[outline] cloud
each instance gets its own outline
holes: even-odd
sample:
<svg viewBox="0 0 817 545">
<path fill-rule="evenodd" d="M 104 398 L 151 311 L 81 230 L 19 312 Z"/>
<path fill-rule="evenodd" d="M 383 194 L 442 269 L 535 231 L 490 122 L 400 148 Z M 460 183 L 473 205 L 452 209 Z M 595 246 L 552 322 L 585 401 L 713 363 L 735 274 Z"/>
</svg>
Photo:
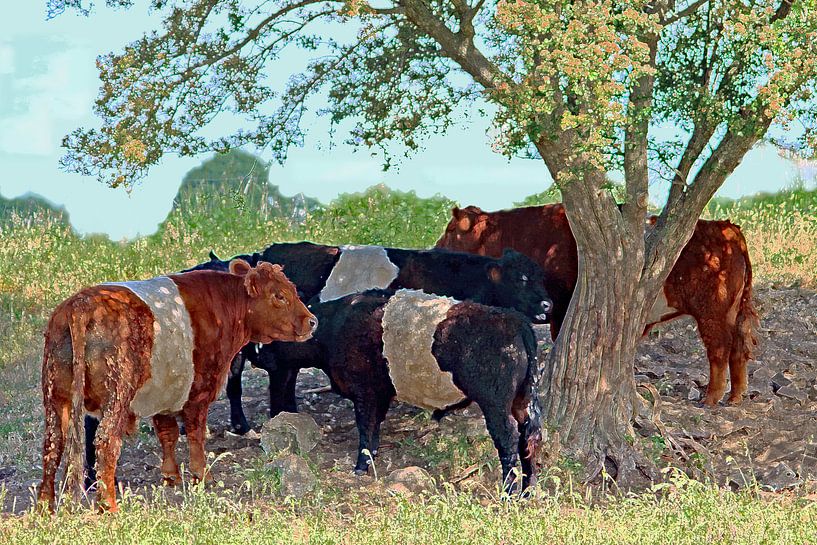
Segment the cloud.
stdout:
<svg viewBox="0 0 817 545">
<path fill-rule="evenodd" d="M 43 70 L 33 76 L 15 79 L 12 84 L 13 94 L 16 98 L 13 105 L 7 104 L 3 107 L 13 109 L 13 114 L 5 113 L 0 128 L 0 152 L 42 156 L 51 155 L 58 152 L 62 136 L 90 117 L 92 103 L 96 88 L 93 73 L 92 52 L 84 49 L 70 49 L 48 57 Z M 2 68 L 2 50 L 0 46 L 0 68 Z"/>
<path fill-rule="evenodd" d="M 6 75 L 15 73 L 14 54 L 12 47 L 6 44 L 2 44 L 0 47 L 0 75 Z"/>
</svg>

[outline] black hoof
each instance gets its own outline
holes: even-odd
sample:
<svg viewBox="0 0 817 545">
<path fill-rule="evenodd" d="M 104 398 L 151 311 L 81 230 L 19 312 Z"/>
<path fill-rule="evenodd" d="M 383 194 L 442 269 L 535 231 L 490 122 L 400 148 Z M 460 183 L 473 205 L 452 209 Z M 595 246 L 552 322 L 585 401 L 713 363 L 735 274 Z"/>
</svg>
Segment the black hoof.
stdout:
<svg viewBox="0 0 817 545">
<path fill-rule="evenodd" d="M 251 429 L 249 425 L 246 420 L 242 423 L 236 424 L 232 424 L 232 428 L 233 432 L 239 435 L 244 435 L 248 433 Z"/>
</svg>

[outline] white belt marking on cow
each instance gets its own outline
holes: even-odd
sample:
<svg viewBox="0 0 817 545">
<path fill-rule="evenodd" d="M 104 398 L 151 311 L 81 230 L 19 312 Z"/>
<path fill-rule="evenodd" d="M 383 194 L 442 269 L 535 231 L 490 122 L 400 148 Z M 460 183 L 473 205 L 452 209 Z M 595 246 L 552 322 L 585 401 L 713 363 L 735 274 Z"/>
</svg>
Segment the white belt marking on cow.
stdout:
<svg viewBox="0 0 817 545">
<path fill-rule="evenodd" d="M 678 309 L 670 306 L 663 290 L 662 289 L 650 312 L 646 324 L 654 324 L 660 322 L 663 316 L 671 315 L 677 313 Z"/>
<path fill-rule="evenodd" d="M 154 316 L 154 339 L 151 352 L 150 371 L 150 379 L 137 391 L 130 407 L 137 416 L 146 417 L 158 414 L 170 414 L 180 411 L 188 399 L 194 376 L 194 365 L 193 361 L 194 341 L 190 315 L 184 304 L 176 284 L 170 278 L 163 276 L 147 280 L 105 284 L 127 288 L 148 305 Z"/>
<path fill-rule="evenodd" d="M 398 275 L 399 268 L 390 261 L 384 248 L 377 246 L 346 246 L 341 248 L 341 254 L 336 264 L 333 268 L 319 297 L 321 302 L 331 301 L 352 294 L 372 289 L 386 289 Z"/>
<path fill-rule="evenodd" d="M 389 374 L 399 400 L 428 409 L 436 409 L 448 407 L 465 399 L 465 395 L 453 382 L 451 373 L 442 371 L 432 353 L 435 332 L 439 323 L 446 318 L 448 310 L 459 301 L 454 299 L 425 293 L 421 291 L 403 289 L 396 292 L 385 305 L 382 321 L 383 335 L 383 353 L 388 362 Z"/>
</svg>

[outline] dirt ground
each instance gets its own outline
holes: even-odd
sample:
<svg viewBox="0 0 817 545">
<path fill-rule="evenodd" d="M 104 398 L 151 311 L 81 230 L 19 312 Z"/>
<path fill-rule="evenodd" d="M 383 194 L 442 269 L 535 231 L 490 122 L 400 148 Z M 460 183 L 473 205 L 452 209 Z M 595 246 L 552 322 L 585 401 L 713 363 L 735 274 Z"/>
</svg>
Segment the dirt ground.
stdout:
<svg viewBox="0 0 817 545">
<path fill-rule="evenodd" d="M 749 397 L 741 406 L 706 409 L 698 402 L 707 383 L 708 363 L 694 324 L 688 317 L 666 325 L 643 341 L 636 362 L 636 383 L 649 384 L 640 390 L 660 393 L 657 401 L 635 426 L 647 449 L 659 463 L 679 466 L 698 478 L 708 478 L 735 489 L 756 482 L 770 491 L 797 489 L 813 492 L 817 486 L 817 292 L 799 288 L 766 286 L 756 289 L 755 299 L 761 318 L 756 359 L 749 363 Z M 395 403 L 382 429 L 382 446 L 375 465 L 379 478 L 396 469 L 416 465 L 425 469 L 440 482 L 488 496 L 496 494 L 499 476 L 498 459 L 477 410 L 470 409 L 435 423 L 426 411 Z M 4 512 L 19 512 L 29 506 L 40 474 L 42 417 L 39 387 L 39 363 L 34 355 L 31 361 L 11 369 L 7 365 L 0 377 L 0 484 L 5 490 L 2 500 Z M 266 374 L 255 369 L 245 373 L 245 410 L 256 429 L 242 437 L 229 432 L 229 409 L 224 395 L 210 408 L 208 450 L 213 453 L 212 466 L 216 481 L 210 487 L 232 496 L 254 496 L 274 488 L 267 455 L 261 450 L 258 432 L 267 417 Z M 310 392 L 329 383 L 319 371 L 309 369 L 299 376 L 299 408 L 314 417 L 324 433 L 321 441 L 308 458 L 319 479 L 321 494 L 336 495 L 373 491 L 382 485 L 372 476 L 356 477 L 351 474 L 358 440 L 351 403 L 329 392 Z M 153 487 L 160 481 L 158 447 L 148 423 L 144 421 L 135 437 L 126 440 L 118 471 L 119 482 L 137 494 L 179 494 Z M 179 446 L 179 461 L 187 460 L 184 439 Z"/>
</svg>

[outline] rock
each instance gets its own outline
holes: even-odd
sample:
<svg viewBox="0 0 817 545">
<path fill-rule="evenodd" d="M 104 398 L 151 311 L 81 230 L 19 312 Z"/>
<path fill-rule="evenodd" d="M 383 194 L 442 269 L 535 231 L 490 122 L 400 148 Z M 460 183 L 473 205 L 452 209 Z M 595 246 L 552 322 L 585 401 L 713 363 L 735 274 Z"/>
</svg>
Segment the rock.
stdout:
<svg viewBox="0 0 817 545">
<path fill-rule="evenodd" d="M 785 376 L 782 372 L 778 372 L 778 373 L 774 375 L 771 379 L 772 385 L 776 392 L 783 387 L 791 385 L 792 381 Z"/>
<path fill-rule="evenodd" d="M 384 480 L 387 489 L 393 492 L 409 495 L 435 489 L 435 484 L 428 472 L 421 468 L 416 466 L 410 466 L 405 468 L 396 470 L 389 474 Z"/>
<path fill-rule="evenodd" d="M 793 385 L 788 385 L 779 388 L 776 393 L 779 396 L 790 398 L 802 403 L 806 401 L 808 398 L 807 394 L 799 389 Z"/>
<path fill-rule="evenodd" d="M 701 397 L 701 393 L 699 389 L 693 384 L 690 388 L 687 397 L 688 400 L 695 401 L 699 400 Z"/>
<path fill-rule="evenodd" d="M 799 475 L 785 462 L 781 462 L 776 464 L 759 479 L 763 487 L 775 492 L 800 485 L 803 482 Z"/>
<path fill-rule="evenodd" d="M 482 416 L 472 416 L 468 417 L 463 417 L 459 418 L 454 426 L 454 432 L 469 438 L 484 437 L 488 436 L 485 420 Z"/>
<path fill-rule="evenodd" d="M 280 472 L 281 486 L 281 494 L 284 496 L 290 496 L 296 498 L 301 498 L 316 488 L 317 484 L 317 479 L 310 469 L 307 462 L 300 456 L 293 454 L 288 454 L 274 460 L 267 465 Z"/>
<path fill-rule="evenodd" d="M 767 365 L 760 365 L 755 371 L 751 373 L 752 378 L 761 381 L 770 381 L 774 373 L 771 368 Z"/>
<path fill-rule="evenodd" d="M 263 450 L 268 454 L 276 454 L 282 451 L 304 454 L 314 449 L 321 437 L 321 431 L 314 419 L 309 415 L 302 413 L 291 413 L 283 412 L 266 422 L 262 427 L 260 440 Z"/>
</svg>

